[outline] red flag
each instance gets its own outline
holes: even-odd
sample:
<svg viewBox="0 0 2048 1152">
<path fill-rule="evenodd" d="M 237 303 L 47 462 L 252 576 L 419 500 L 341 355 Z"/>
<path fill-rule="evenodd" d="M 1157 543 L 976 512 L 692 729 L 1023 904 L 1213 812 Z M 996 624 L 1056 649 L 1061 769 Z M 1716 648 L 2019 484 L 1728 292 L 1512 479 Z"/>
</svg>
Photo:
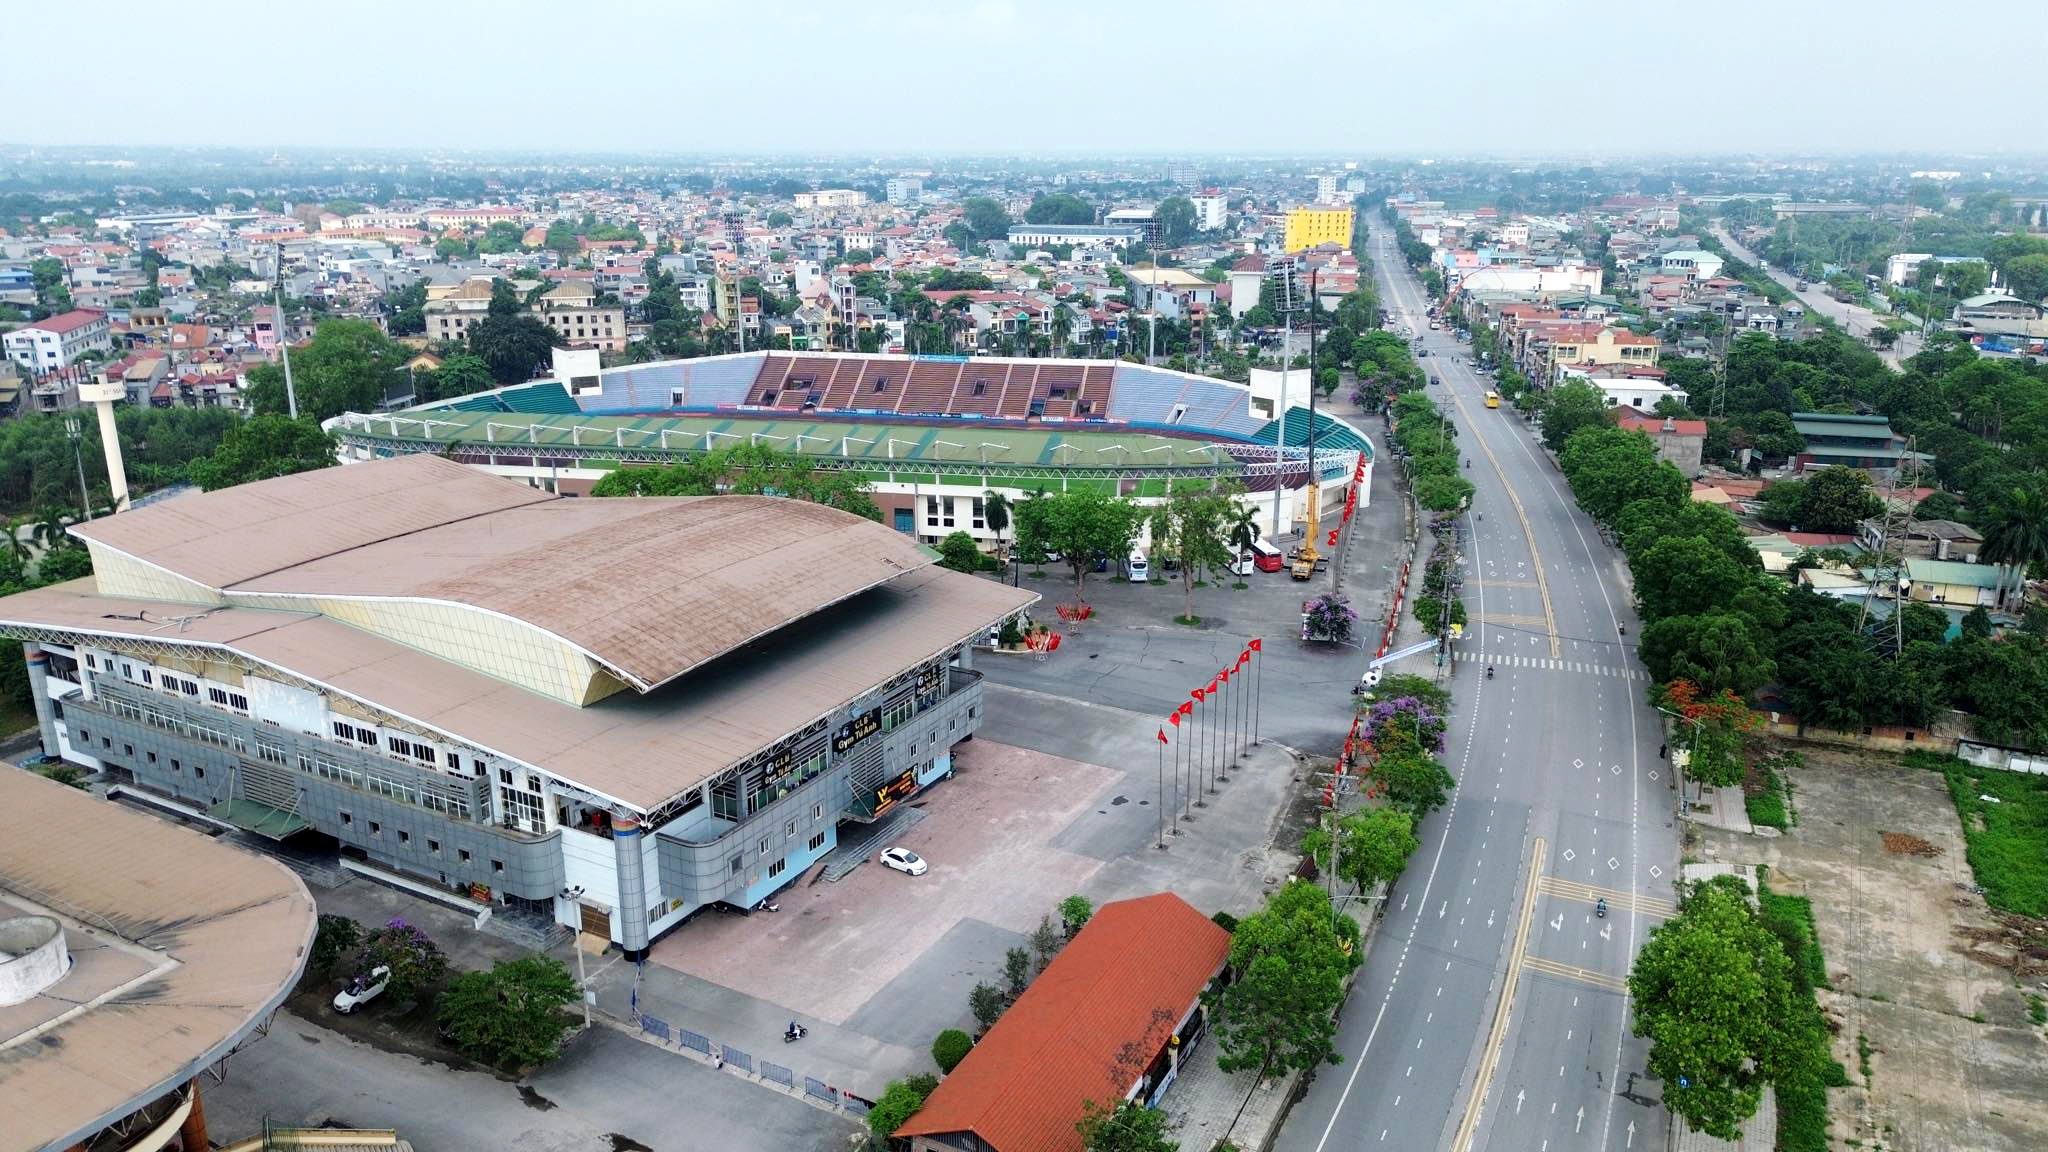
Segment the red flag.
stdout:
<svg viewBox="0 0 2048 1152">
<path fill-rule="evenodd" d="M 1232 671 L 1231 667 L 1227 666 L 1219 673 L 1219 680 L 1227 685 Z"/>
<path fill-rule="evenodd" d="M 1177 710 L 1170 714 L 1168 718 L 1169 722 L 1177 727 L 1180 725 L 1183 713 L 1181 710 Z"/>
<path fill-rule="evenodd" d="M 1248 643 L 1248 649 L 1253 652 L 1258 652 L 1262 651 L 1262 638 L 1255 637 Z"/>
<path fill-rule="evenodd" d="M 1202 701 L 1208 693 L 1206 689 L 1200 688 L 1196 688 L 1191 691 L 1191 696 L 1198 702 Z"/>
<path fill-rule="evenodd" d="M 1157 733 L 1157 739 L 1159 743 L 1165 744 L 1169 742 L 1162 726 Z"/>
<path fill-rule="evenodd" d="M 1218 681 L 1216 678 L 1212 678 L 1208 690 L 1212 693 L 1217 692 Z"/>
<path fill-rule="evenodd" d="M 1242 667 L 1251 660 L 1251 652 L 1248 650 L 1241 652 L 1236 662 L 1236 667 Z"/>
<path fill-rule="evenodd" d="M 1179 708 L 1177 714 L 1183 716 L 1191 715 L 1193 711 L 1193 704 L 1190 702 L 1184 702 Z"/>
</svg>

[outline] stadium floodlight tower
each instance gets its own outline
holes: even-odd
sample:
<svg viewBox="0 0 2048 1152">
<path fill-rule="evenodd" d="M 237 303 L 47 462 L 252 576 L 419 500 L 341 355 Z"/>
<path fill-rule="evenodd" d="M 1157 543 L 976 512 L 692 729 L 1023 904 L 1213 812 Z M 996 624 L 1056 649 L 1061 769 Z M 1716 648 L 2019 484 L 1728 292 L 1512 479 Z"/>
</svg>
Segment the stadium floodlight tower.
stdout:
<svg viewBox="0 0 2048 1152">
<path fill-rule="evenodd" d="M 104 454 L 114 512 L 118 513 L 129 509 L 129 493 L 113 408 L 115 401 L 126 400 L 126 388 L 121 382 L 101 377 L 77 385 L 80 401 L 95 406 Z"/>
</svg>

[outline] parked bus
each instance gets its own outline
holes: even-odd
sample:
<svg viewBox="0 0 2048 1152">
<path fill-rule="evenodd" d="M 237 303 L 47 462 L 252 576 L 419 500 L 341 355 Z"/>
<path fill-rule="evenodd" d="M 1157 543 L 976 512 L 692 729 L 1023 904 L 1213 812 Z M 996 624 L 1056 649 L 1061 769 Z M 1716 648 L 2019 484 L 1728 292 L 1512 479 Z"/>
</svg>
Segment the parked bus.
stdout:
<svg viewBox="0 0 2048 1152">
<path fill-rule="evenodd" d="M 1280 572 L 1284 565 L 1284 558 L 1282 553 L 1271 545 L 1262 540 L 1254 540 L 1251 544 L 1248 554 L 1253 565 L 1257 570 L 1267 572 Z"/>
<path fill-rule="evenodd" d="M 1500 406 L 1500 397 L 1497 391 L 1490 390 L 1485 393 L 1485 400 L 1486 406 L 1490 409 L 1498 409 Z"/>
</svg>

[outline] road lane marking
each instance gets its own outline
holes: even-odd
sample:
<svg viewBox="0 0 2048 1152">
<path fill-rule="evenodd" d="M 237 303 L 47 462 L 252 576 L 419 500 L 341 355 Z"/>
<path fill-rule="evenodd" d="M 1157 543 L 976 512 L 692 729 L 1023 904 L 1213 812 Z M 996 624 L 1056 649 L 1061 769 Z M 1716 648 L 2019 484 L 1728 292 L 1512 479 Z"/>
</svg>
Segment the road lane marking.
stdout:
<svg viewBox="0 0 2048 1152">
<path fill-rule="evenodd" d="M 1592 885 L 1552 875 L 1543 876 L 1540 886 L 1544 894 L 1591 904 L 1603 898 L 1613 907 L 1663 919 L 1673 919 L 1678 910 L 1675 901 Z"/>
<path fill-rule="evenodd" d="M 1524 955 L 1521 963 L 1531 970 L 1617 992 L 1624 992 L 1628 989 L 1626 979 L 1612 974 L 1566 964 L 1535 955 Z"/>
<path fill-rule="evenodd" d="M 1506 977 L 1496 1006 L 1495 1017 L 1482 1051 L 1480 1067 L 1457 1134 L 1450 1146 L 1457 1152 L 1469 1152 L 1490 1080 L 1497 1065 L 1522 967 L 1526 960 L 1525 952 L 1540 879 L 1546 842 L 1543 837 L 1536 837 L 1533 843 L 1529 877 L 1526 883 L 1516 935 L 1512 945 Z"/>
</svg>

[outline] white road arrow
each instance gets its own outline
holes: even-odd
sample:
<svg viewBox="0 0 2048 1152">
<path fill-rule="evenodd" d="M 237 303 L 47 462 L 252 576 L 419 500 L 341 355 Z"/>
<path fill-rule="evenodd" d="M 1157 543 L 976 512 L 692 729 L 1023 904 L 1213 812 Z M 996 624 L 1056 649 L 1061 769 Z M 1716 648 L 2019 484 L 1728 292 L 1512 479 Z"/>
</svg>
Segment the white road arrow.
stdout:
<svg viewBox="0 0 2048 1152">
<path fill-rule="evenodd" d="M 1610 925 L 1602 928 L 1600 935 L 1603 940 L 1611 940 L 1612 926 Z"/>
<path fill-rule="evenodd" d="M 1550 921 L 1550 926 L 1557 931 L 1561 931 L 1563 916 L 1561 912 L 1554 920 Z"/>
<path fill-rule="evenodd" d="M 1493 925 L 1494 919 L 1494 912 L 1490 909 L 1487 920 L 1487 925 L 1489 928 Z"/>
<path fill-rule="evenodd" d="M 1518 1090 L 1516 1100 L 1517 1106 L 1516 1111 L 1518 1115 L 1521 1110 L 1525 1096 L 1525 1090 Z"/>
<path fill-rule="evenodd" d="M 1577 1122 L 1575 1125 L 1575 1134 L 1582 1130 L 1585 1110 L 1582 1104 L 1577 1111 Z"/>
<path fill-rule="evenodd" d="M 1635 1122 L 1631 1120 L 1627 1129 L 1627 1142 L 1624 1147 L 1632 1147 L 1633 1136 L 1636 1128 Z"/>
<path fill-rule="evenodd" d="M 1405 910 L 1409 902 L 1409 894 L 1404 893 L 1403 900 L 1401 906 L 1401 910 Z"/>
<path fill-rule="evenodd" d="M 1443 918 L 1447 910 L 1447 899 L 1440 908 L 1439 915 L 1439 919 Z"/>
</svg>

